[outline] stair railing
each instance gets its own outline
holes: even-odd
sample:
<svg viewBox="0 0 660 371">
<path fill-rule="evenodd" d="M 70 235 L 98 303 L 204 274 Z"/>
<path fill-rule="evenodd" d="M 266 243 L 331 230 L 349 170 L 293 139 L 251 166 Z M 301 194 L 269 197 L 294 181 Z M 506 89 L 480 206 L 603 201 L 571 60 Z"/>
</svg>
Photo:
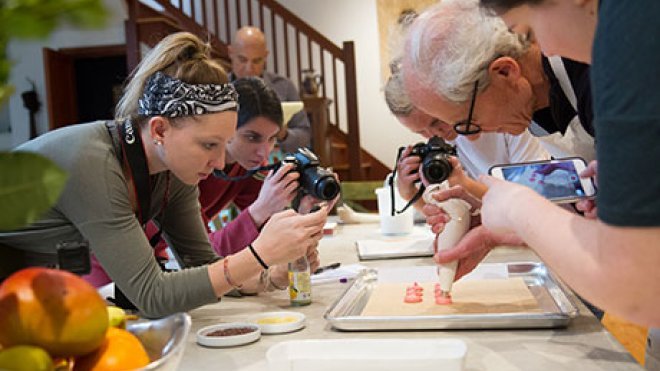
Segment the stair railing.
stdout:
<svg viewBox="0 0 660 371">
<path fill-rule="evenodd" d="M 347 134 L 350 178 L 354 180 L 365 179 L 361 164 L 360 142 L 354 42 L 350 41 L 343 42 L 342 48 L 336 45 L 307 23 L 274 0 L 149 0 L 162 7 L 165 14 L 178 22 L 182 28 L 207 38 L 222 57 L 228 58 L 226 45 L 230 44 L 235 32 L 242 26 L 251 25 L 260 28 L 266 34 L 270 52 L 266 66 L 271 71 L 289 78 L 300 87 L 303 79 L 303 71 L 311 69 L 319 72 L 323 81 L 319 92 L 323 98 L 330 99 L 333 103 L 328 115 L 331 123 Z M 139 60 L 139 49 L 137 31 L 132 35 L 127 26 L 127 41 L 129 66 Z M 134 21 L 133 26 L 137 29 L 138 10 L 140 5 L 138 0 L 126 0 L 129 8 L 129 18 L 127 25 Z"/>
</svg>

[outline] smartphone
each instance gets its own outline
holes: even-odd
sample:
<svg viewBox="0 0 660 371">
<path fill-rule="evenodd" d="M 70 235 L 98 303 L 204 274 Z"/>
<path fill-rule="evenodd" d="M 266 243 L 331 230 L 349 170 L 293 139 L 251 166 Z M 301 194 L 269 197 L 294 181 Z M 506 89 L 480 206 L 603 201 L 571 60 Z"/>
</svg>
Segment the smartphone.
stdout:
<svg viewBox="0 0 660 371">
<path fill-rule="evenodd" d="M 588 166 L 583 158 L 576 157 L 551 160 L 511 164 L 495 165 L 489 169 L 489 174 L 497 178 L 528 186 L 546 198 L 556 203 L 568 203 L 578 201 L 582 199 L 595 197 L 596 188 L 591 178 L 580 178 L 579 174 Z"/>
</svg>

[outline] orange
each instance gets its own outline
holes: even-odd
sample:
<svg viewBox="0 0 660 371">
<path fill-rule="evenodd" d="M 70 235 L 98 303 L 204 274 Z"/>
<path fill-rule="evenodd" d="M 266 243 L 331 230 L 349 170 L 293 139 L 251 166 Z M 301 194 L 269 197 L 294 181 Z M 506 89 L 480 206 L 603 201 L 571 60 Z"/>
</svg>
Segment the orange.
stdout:
<svg viewBox="0 0 660 371">
<path fill-rule="evenodd" d="M 104 343 L 95 351 L 85 356 L 78 358 L 75 362 L 74 371 L 102 371 L 131 370 L 141 368 L 149 364 L 150 360 L 146 351 L 140 341 L 136 336 L 125 330 L 113 327 L 109 327 Z"/>
</svg>

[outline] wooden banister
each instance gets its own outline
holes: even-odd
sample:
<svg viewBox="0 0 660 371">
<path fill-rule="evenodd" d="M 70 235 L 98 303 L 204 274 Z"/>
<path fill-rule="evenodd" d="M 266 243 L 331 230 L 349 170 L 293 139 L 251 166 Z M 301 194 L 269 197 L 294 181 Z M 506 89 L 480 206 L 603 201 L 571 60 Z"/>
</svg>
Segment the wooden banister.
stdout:
<svg viewBox="0 0 660 371">
<path fill-rule="evenodd" d="M 354 43 L 352 41 L 343 43 L 346 80 L 346 100 L 355 103 L 347 106 L 348 133 L 351 133 L 348 137 L 348 145 L 349 157 L 351 165 L 349 173 L 352 179 L 364 180 L 364 174 L 362 173 L 359 128 L 357 104 L 357 91 Z M 354 158 L 357 162 L 358 166 L 352 166 Z"/>
<path fill-rule="evenodd" d="M 139 3 L 136 1 L 128 1 L 127 7 L 129 16 L 125 23 L 126 42 L 127 54 L 127 70 L 132 71 L 138 64 L 140 60 L 140 51 L 137 21 L 138 17 L 138 9 Z"/>
<path fill-rule="evenodd" d="M 280 4 L 273 0 L 257 0 L 270 8 L 275 13 L 279 15 L 295 28 L 299 30 L 334 56 L 341 59 L 343 53 L 340 48 L 296 15 Z"/>
<path fill-rule="evenodd" d="M 212 35 L 211 30 L 197 23 L 194 17 L 194 10 L 192 10 L 192 16 L 187 16 L 182 9 L 174 6 L 169 1 L 163 0 L 155 0 L 155 2 L 162 6 L 167 14 L 177 20 L 184 29 L 197 35 L 204 40 L 207 40 L 215 50 L 224 56 L 228 55 L 227 45 L 223 43 L 216 37 L 209 37 Z M 195 9 L 195 4 L 198 2 L 192 1 L 191 3 L 191 9 Z M 202 14 L 202 19 L 206 19 L 206 14 Z M 183 2 L 180 2 L 181 6 L 183 6 Z"/>
</svg>

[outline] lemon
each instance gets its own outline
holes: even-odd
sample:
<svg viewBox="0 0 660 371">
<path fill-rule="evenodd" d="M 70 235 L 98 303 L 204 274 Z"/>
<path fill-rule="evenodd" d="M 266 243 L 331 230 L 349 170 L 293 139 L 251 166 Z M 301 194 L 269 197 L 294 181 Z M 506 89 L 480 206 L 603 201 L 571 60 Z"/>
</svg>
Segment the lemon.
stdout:
<svg viewBox="0 0 660 371">
<path fill-rule="evenodd" d="M 126 325 L 126 312 L 121 308 L 114 306 L 108 306 L 107 308 L 109 320 L 109 326 L 125 329 Z"/>
<path fill-rule="evenodd" d="M 0 351 L 0 369 L 12 371 L 50 371 L 54 369 L 52 360 L 49 354 L 41 348 L 28 345 L 18 345 Z"/>
</svg>

